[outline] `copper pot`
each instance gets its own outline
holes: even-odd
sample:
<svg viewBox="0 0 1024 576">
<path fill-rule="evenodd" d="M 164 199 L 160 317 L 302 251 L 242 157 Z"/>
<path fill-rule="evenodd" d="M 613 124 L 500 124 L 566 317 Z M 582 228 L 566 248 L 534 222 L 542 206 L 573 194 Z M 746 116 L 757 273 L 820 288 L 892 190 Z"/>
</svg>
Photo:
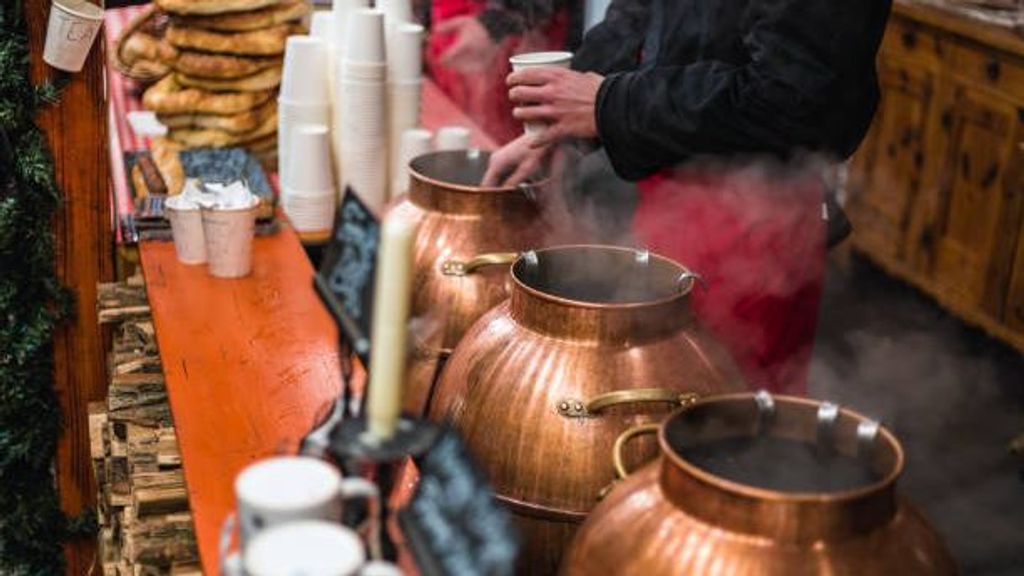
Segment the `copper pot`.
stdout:
<svg viewBox="0 0 1024 576">
<path fill-rule="evenodd" d="M 414 353 L 409 366 L 404 408 L 411 413 L 424 414 L 439 366 L 469 326 L 488 310 L 506 298 L 507 268 L 520 251 L 537 245 L 553 233 L 535 199 L 534 192 L 541 184 L 517 187 L 489 188 L 478 186 L 488 165 L 489 153 L 477 150 L 456 150 L 430 153 L 414 158 L 410 164 L 411 181 L 408 195 L 391 210 L 421 223 L 414 249 L 415 287 L 411 314 L 419 323 L 415 332 Z"/>
<path fill-rule="evenodd" d="M 697 395 L 741 389 L 740 378 L 730 358 L 694 322 L 687 302 L 696 277 L 677 263 L 645 251 L 599 246 L 566 246 L 525 253 L 511 267 L 512 296 L 472 326 L 451 356 L 438 383 L 430 416 L 450 419 L 462 433 L 470 449 L 489 475 L 499 497 L 519 518 L 525 545 L 522 572 L 534 574 L 553 572 L 574 531 L 615 476 L 606 456 L 618 434 L 632 425 L 662 418 L 673 408 Z M 637 456 L 654 457 L 655 445 L 638 443 L 630 447 Z"/>
<path fill-rule="evenodd" d="M 745 574 L 779 575 L 842 574 L 945 575 L 957 572 L 947 547 L 917 510 L 896 493 L 896 482 L 904 466 L 904 455 L 898 440 L 886 429 L 856 413 L 830 404 L 791 397 L 773 397 L 764 392 L 707 398 L 679 411 L 656 429 L 662 457 L 625 480 L 592 512 L 566 555 L 561 573 L 565 576 L 603 574 L 658 576 L 666 575 Z M 616 444 L 619 448 L 630 438 L 651 428 L 628 431 Z M 623 474 L 621 459 L 614 459 Z"/>
</svg>

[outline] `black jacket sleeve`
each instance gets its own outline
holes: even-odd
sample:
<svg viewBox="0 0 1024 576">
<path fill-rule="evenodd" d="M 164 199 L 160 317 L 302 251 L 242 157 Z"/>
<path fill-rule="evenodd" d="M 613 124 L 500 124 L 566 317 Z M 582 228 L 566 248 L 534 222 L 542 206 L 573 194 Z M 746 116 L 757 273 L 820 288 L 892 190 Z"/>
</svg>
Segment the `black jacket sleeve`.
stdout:
<svg viewBox="0 0 1024 576">
<path fill-rule="evenodd" d="M 588 31 L 575 54 L 572 67 L 576 70 L 596 72 L 602 74 L 631 70 L 637 67 L 644 38 L 649 22 L 650 0 L 614 0 L 609 6 L 603 20 Z"/>
<path fill-rule="evenodd" d="M 745 17 L 741 41 L 750 59 L 738 62 L 703 60 L 676 65 L 661 61 L 641 70 L 608 75 L 599 92 L 596 108 L 599 135 L 617 172 L 626 179 L 638 179 L 698 155 L 772 154 L 785 157 L 797 150 L 826 151 L 844 157 L 853 152 L 867 128 L 878 98 L 874 61 L 880 34 L 888 14 L 889 0 L 861 0 L 838 2 L 815 0 L 753 0 Z"/>
</svg>

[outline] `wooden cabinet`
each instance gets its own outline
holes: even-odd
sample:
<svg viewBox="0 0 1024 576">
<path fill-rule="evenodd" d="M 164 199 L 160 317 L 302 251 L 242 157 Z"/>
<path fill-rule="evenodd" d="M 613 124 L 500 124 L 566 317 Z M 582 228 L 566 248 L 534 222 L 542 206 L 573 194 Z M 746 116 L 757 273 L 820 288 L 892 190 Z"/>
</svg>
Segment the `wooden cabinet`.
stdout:
<svg viewBox="0 0 1024 576">
<path fill-rule="evenodd" d="M 851 164 L 849 213 L 855 224 L 854 248 L 928 293 L 953 312 L 1024 351 L 1024 238 L 1021 234 L 1024 195 L 1024 39 L 987 25 L 970 23 L 935 9 L 897 3 L 878 61 L 882 98 L 874 124 Z"/>
</svg>

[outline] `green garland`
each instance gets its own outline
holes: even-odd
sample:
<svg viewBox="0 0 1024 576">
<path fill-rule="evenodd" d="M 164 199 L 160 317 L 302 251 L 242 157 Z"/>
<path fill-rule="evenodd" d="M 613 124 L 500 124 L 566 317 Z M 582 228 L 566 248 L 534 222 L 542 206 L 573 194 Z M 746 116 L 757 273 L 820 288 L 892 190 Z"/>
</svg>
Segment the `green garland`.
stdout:
<svg viewBox="0 0 1024 576">
<path fill-rule="evenodd" d="M 55 102 L 60 89 L 52 84 L 37 88 L 30 82 L 27 31 L 21 1 L 0 1 L 0 574 L 25 575 L 55 575 L 64 573 L 63 543 L 76 534 L 77 527 L 62 514 L 58 503 L 53 466 L 62 419 L 54 386 L 53 339 L 55 328 L 70 309 L 70 297 L 56 279 L 52 220 L 60 204 L 60 192 L 55 181 L 53 162 L 44 136 L 33 120 L 40 107 Z"/>
</svg>

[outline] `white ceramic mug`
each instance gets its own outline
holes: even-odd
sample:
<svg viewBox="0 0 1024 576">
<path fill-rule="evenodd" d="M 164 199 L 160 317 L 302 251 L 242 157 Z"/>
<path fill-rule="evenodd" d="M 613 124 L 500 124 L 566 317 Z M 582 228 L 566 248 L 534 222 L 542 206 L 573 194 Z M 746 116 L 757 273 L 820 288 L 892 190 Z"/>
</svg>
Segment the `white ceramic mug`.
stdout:
<svg viewBox="0 0 1024 576">
<path fill-rule="evenodd" d="M 401 572 L 392 564 L 377 562 L 367 563 L 363 544 L 354 532 L 337 524 L 321 521 L 302 521 L 276 527 L 262 532 L 244 552 L 240 563 L 241 571 L 245 576 L 277 576 L 290 575 L 317 576 L 401 576 Z"/>
<path fill-rule="evenodd" d="M 241 543 L 243 548 L 261 531 L 267 528 L 301 520 L 311 520 L 340 521 L 343 508 L 343 501 L 360 498 L 377 501 L 379 492 L 374 484 L 362 478 L 344 478 L 335 467 L 319 459 L 301 456 L 285 456 L 265 459 L 249 466 L 240 473 L 235 482 Z"/>
</svg>

